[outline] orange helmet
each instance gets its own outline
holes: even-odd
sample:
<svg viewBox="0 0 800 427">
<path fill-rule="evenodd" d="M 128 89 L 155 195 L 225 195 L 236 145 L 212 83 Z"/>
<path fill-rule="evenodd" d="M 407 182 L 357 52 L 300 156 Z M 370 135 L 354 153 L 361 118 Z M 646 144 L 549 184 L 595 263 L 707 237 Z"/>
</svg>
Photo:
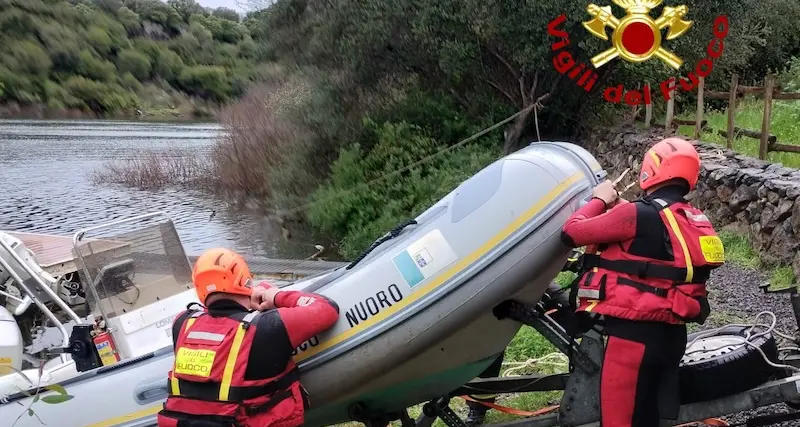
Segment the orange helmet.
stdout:
<svg viewBox="0 0 800 427">
<path fill-rule="evenodd" d="M 691 191 L 695 188 L 700 173 L 700 159 L 695 147 L 688 141 L 675 137 L 671 137 L 662 140 L 649 149 L 643 160 L 639 180 L 640 187 L 644 190 L 669 180 L 679 178 L 686 181 Z"/>
<path fill-rule="evenodd" d="M 251 286 L 252 275 L 246 262 L 242 256 L 230 250 L 222 248 L 216 248 L 205 251 L 196 261 L 193 270 L 193 280 L 199 300 L 204 304 L 208 296 L 213 293 L 220 292 L 250 296 L 252 291 Z"/>
</svg>

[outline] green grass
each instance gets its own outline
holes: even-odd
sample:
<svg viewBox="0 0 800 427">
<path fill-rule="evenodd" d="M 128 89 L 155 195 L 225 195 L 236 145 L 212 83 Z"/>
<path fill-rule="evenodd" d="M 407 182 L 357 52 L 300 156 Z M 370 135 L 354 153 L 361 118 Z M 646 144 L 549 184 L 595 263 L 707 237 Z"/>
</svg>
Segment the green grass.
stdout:
<svg viewBox="0 0 800 427">
<path fill-rule="evenodd" d="M 780 144 L 800 145 L 800 102 L 794 101 L 773 101 L 770 125 L 770 134 L 775 135 Z M 738 104 L 735 116 L 735 125 L 740 128 L 760 132 L 763 118 L 764 100 L 746 98 Z M 711 129 L 727 131 L 727 109 L 721 110 L 712 110 L 704 112 L 704 118 L 708 123 L 700 139 L 706 142 L 714 143 L 724 147 L 728 140 Z M 733 140 L 733 149 L 738 152 L 758 159 L 760 140 L 747 137 L 740 137 Z M 782 164 L 789 167 L 800 168 L 800 153 L 769 152 L 766 160 Z M 683 135 L 693 137 L 694 133 L 694 126 L 680 126 L 678 132 Z M 696 114 L 693 112 L 680 116 L 684 119 L 694 120 Z"/>
<path fill-rule="evenodd" d="M 791 266 L 786 265 L 782 265 L 771 267 L 767 267 L 760 257 L 747 236 L 728 231 L 721 231 L 719 234 L 725 249 L 726 261 L 746 268 L 764 270 L 768 275 L 772 289 L 781 289 L 786 288 L 795 283 L 797 280 Z"/>
</svg>

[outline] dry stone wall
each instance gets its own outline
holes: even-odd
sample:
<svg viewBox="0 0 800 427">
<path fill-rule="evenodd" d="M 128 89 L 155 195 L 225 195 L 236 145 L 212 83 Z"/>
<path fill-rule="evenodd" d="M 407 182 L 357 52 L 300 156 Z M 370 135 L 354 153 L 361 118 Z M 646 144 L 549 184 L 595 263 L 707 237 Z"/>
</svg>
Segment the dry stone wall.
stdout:
<svg viewBox="0 0 800 427">
<path fill-rule="evenodd" d="M 718 146 L 694 141 L 702 160 L 701 174 L 697 187 L 688 197 L 696 207 L 704 210 L 714 223 L 717 230 L 726 229 L 747 234 L 766 263 L 774 265 L 780 263 L 791 264 L 796 276 L 800 277 L 800 195 L 800 170 L 744 156 Z M 666 135 L 663 130 L 644 131 L 631 129 L 625 130 L 619 129 L 592 133 L 584 141 L 583 146 L 593 153 L 614 179 L 627 168 L 631 168 L 630 173 L 622 180 L 625 185 L 636 181 L 643 156 L 648 148 Z M 629 200 L 639 196 L 641 192 L 636 185 L 623 196 Z"/>
</svg>

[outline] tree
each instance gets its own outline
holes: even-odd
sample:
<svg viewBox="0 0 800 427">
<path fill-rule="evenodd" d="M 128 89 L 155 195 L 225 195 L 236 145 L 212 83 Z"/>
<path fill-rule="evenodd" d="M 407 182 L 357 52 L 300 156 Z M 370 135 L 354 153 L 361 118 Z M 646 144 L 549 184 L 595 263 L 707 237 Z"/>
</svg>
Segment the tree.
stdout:
<svg viewBox="0 0 800 427">
<path fill-rule="evenodd" d="M 95 5 L 102 10 L 111 14 L 116 14 L 123 5 L 122 0 L 91 0 Z"/>
<path fill-rule="evenodd" d="M 130 73 L 139 80 L 143 80 L 149 77 L 151 69 L 151 63 L 148 56 L 134 49 L 126 49 L 121 51 L 120 51 L 117 57 L 117 67 L 121 73 Z"/>
<path fill-rule="evenodd" d="M 80 61 L 74 71 L 78 74 L 93 80 L 104 82 L 114 81 L 117 73 L 117 68 L 110 62 L 95 56 L 88 50 L 83 49 L 79 54 Z"/>
<path fill-rule="evenodd" d="M 97 26 L 91 26 L 87 32 L 86 38 L 90 45 L 99 53 L 103 55 L 109 54 L 111 52 L 113 45 L 113 41 L 106 30 Z"/>
<path fill-rule="evenodd" d="M 201 65 L 197 66 L 184 68 L 179 77 L 179 83 L 186 91 L 194 95 L 220 102 L 227 100 L 231 94 L 232 88 L 228 74 L 224 68 L 218 67 Z"/>
<path fill-rule="evenodd" d="M 123 6 L 117 12 L 117 16 L 120 22 L 125 28 L 129 35 L 135 35 L 139 34 L 142 29 L 142 26 L 140 20 L 139 15 L 134 12 L 130 9 Z"/>
<path fill-rule="evenodd" d="M 184 21 L 188 21 L 190 17 L 194 14 L 206 14 L 206 9 L 201 6 L 194 0 L 168 0 L 167 3 L 169 5 L 179 13 Z"/>
<path fill-rule="evenodd" d="M 223 7 L 219 7 L 212 11 L 212 16 L 222 19 L 238 23 L 241 19 L 240 15 L 235 10 L 228 8 Z"/>
<path fill-rule="evenodd" d="M 52 66 L 52 62 L 49 56 L 41 46 L 41 45 L 31 40 L 22 40 L 20 41 L 12 41 L 8 48 L 8 52 L 4 59 L 4 64 L 9 70 L 26 75 L 47 75 Z"/>
</svg>

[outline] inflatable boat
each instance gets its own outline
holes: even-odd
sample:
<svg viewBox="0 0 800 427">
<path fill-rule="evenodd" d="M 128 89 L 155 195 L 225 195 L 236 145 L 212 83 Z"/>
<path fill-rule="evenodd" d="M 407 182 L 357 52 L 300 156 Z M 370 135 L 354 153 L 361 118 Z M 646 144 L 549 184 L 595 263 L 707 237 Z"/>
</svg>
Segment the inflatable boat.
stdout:
<svg viewBox="0 0 800 427">
<path fill-rule="evenodd" d="M 535 304 L 561 269 L 570 251 L 560 240 L 560 229 L 568 217 L 590 197 L 591 189 L 607 175 L 589 152 L 570 143 L 539 142 L 498 160 L 471 177 L 423 213 L 386 234 L 350 265 L 290 284 L 286 288 L 315 292 L 337 301 L 341 316 L 333 328 L 301 345 L 294 351 L 303 383 L 311 397 L 306 426 L 331 425 L 351 420 L 357 411 L 360 417 L 401 410 L 446 394 L 473 379 L 501 353 L 522 326 L 516 321 L 496 319 L 491 309 L 508 298 Z M 189 302 L 196 300 L 188 280 L 191 269 L 178 239 L 161 224 L 158 239 L 128 230 L 109 240 L 130 242 L 132 247 L 113 256 L 95 256 L 90 244 L 81 242 L 87 231 L 77 232 L 75 242 L 86 276 L 92 277 L 87 294 L 95 314 L 106 318 L 120 358 L 103 367 L 76 368 L 74 377 L 59 380 L 72 399 L 60 404 L 34 404 L 36 417 L 22 416 L 17 427 L 39 426 L 38 418 L 50 425 L 85 427 L 152 425 L 168 390 L 166 375 L 173 361 L 169 323 Z M 31 397 L 19 392 L 0 408 L 0 419 L 15 419 L 29 405 Z M 65 362 L 51 361 L 53 369 L 87 364 L 78 358 Z M 121 310 L 119 300 L 131 302 L 130 295 L 136 295 L 136 302 Z M 127 277 L 125 268 L 135 272 Z"/>
</svg>

